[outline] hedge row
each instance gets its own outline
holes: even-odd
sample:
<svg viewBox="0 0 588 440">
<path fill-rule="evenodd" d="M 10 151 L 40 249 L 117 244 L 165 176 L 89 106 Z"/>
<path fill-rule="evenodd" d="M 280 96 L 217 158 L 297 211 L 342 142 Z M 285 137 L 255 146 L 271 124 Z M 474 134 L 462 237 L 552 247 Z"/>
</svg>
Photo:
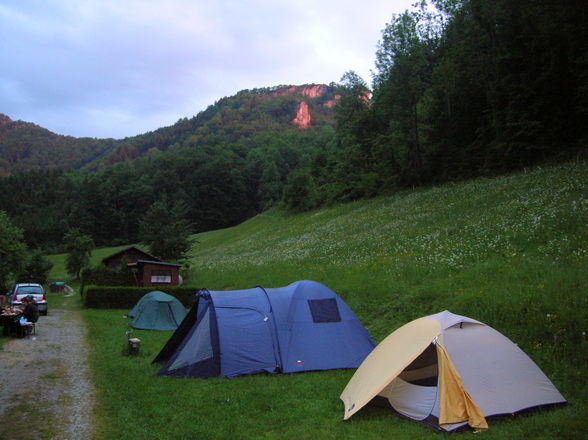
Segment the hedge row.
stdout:
<svg viewBox="0 0 588 440">
<path fill-rule="evenodd" d="M 85 307 L 103 309 L 131 309 L 137 302 L 144 295 L 155 290 L 161 291 L 177 298 L 184 306 L 189 307 L 193 305 L 195 298 L 195 293 L 199 290 L 198 288 L 182 286 L 161 288 L 157 287 L 98 286 L 88 286 L 84 288 L 84 303 Z"/>
</svg>

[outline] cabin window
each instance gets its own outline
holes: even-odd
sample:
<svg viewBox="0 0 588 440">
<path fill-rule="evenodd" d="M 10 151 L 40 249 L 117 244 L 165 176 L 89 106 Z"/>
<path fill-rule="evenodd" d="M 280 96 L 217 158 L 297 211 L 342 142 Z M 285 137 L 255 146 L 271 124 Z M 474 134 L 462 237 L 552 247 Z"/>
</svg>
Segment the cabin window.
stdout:
<svg viewBox="0 0 588 440">
<path fill-rule="evenodd" d="M 155 270 L 151 272 L 151 283 L 171 283 L 171 271 L 167 270 Z"/>
<path fill-rule="evenodd" d="M 308 300 L 309 307 L 312 315 L 313 321 L 316 323 L 341 322 L 341 319 L 336 300 L 334 297 L 329 299 L 313 300 Z"/>
</svg>

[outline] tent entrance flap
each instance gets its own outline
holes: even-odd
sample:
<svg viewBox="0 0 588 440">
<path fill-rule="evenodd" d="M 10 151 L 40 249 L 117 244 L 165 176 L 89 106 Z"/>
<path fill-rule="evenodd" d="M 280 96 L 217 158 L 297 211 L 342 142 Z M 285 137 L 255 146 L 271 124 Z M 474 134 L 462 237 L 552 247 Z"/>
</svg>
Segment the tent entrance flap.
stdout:
<svg viewBox="0 0 588 440">
<path fill-rule="evenodd" d="M 207 308 L 199 323 L 188 340 L 190 348 L 182 350 L 173 362 L 168 366 L 168 370 L 172 371 L 192 364 L 196 364 L 207 360 L 213 357 L 213 352 L 210 328 L 210 308 Z"/>
<path fill-rule="evenodd" d="M 152 363 L 158 363 L 167 362 L 173 355 L 184 339 L 190 332 L 197 320 L 199 302 L 196 301 L 179 325 L 177 329 L 161 350 Z"/>
<path fill-rule="evenodd" d="M 158 375 L 166 375 L 178 377 L 190 377 L 197 375 L 200 377 L 215 377 L 219 375 L 220 370 L 219 351 L 218 347 L 219 343 L 216 330 L 217 326 L 214 307 L 210 301 L 202 301 L 199 308 L 196 324 L 189 330 L 185 338 L 180 344 L 178 348 L 163 368 L 159 371 Z"/>
<path fill-rule="evenodd" d="M 419 421 L 425 420 L 432 412 L 437 398 L 438 391 L 438 387 L 423 386 L 415 385 L 396 377 L 379 395 L 387 398 L 391 406 L 399 413 L 414 420 Z"/>
<path fill-rule="evenodd" d="M 482 412 L 464 388 L 461 378 L 444 348 L 438 340 L 436 346 L 439 359 L 440 369 L 440 378 L 439 382 L 441 391 L 440 399 L 439 420 L 439 424 L 442 428 L 446 425 L 451 425 L 462 422 L 466 422 L 472 427 L 476 429 L 488 429 L 488 425 Z"/>
<path fill-rule="evenodd" d="M 418 357 L 399 374 L 399 378 L 414 385 L 429 387 L 437 387 L 438 381 L 438 362 L 436 349 L 434 344 L 430 344 Z"/>
<path fill-rule="evenodd" d="M 394 409 L 401 414 L 414 420 L 421 421 L 427 418 L 433 411 L 436 401 L 438 393 L 438 366 L 437 353 L 434 344 L 431 344 L 415 359 L 394 379 L 378 395 L 386 398 Z"/>
<path fill-rule="evenodd" d="M 367 404 L 384 389 L 400 374 L 425 352 L 430 346 L 432 341 L 440 334 L 441 330 L 438 322 L 430 319 L 420 318 L 401 327 L 387 337 L 370 353 L 355 373 L 343 391 L 340 397 L 345 406 L 344 420 L 346 420 Z"/>
</svg>

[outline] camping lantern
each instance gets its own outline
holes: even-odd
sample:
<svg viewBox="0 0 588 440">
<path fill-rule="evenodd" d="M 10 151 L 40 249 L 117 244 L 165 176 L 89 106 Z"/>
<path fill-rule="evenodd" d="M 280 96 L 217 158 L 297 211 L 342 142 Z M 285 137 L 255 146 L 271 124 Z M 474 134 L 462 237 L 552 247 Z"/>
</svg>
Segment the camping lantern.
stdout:
<svg viewBox="0 0 588 440">
<path fill-rule="evenodd" d="M 129 354 L 136 354 L 139 352 L 140 344 L 141 340 L 138 338 L 131 338 L 129 339 L 128 340 L 128 350 Z"/>
</svg>

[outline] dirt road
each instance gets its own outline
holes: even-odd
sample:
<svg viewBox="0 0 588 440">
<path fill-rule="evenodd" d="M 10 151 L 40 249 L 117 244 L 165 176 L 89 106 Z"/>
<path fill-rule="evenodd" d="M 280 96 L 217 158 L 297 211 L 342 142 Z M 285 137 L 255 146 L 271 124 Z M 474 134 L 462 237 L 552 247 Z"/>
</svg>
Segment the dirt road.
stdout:
<svg viewBox="0 0 588 440">
<path fill-rule="evenodd" d="M 49 309 L 49 316 L 41 316 L 37 325 L 36 334 L 20 339 L 14 338 L 7 341 L 0 353 L 0 440 L 35 440 L 39 439 L 66 440 L 88 440 L 93 438 L 91 414 L 92 414 L 94 392 L 88 366 L 88 350 L 86 342 L 86 330 L 79 311 Z"/>
</svg>

